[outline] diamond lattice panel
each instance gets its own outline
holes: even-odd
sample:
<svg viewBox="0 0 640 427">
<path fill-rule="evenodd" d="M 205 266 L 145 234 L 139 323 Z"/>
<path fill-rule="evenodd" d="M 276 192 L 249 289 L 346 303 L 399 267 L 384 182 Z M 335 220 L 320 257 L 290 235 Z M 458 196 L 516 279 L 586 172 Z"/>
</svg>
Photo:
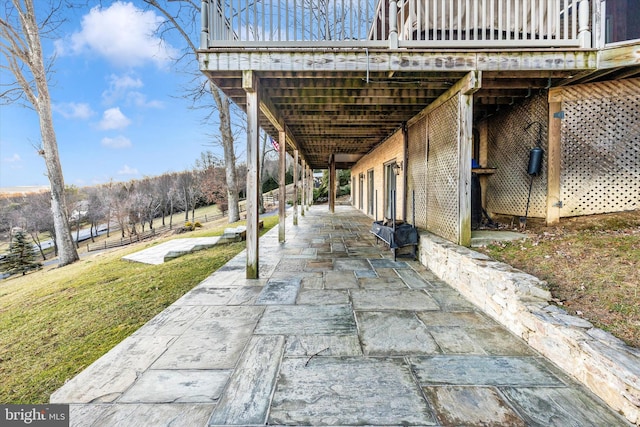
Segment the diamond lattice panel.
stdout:
<svg viewBox="0 0 640 427">
<path fill-rule="evenodd" d="M 459 96 L 455 96 L 429 114 L 428 119 L 427 176 L 427 229 L 432 232 L 454 242 L 458 241 L 459 234 L 458 225 L 459 208 L 458 191 L 458 169 L 459 159 L 458 150 Z"/>
<path fill-rule="evenodd" d="M 427 228 L 427 197 L 426 174 L 427 166 L 426 162 L 427 120 L 426 116 L 408 129 L 409 134 L 408 149 L 408 189 L 407 193 L 408 221 L 412 221 L 415 216 L 415 226 L 421 228 Z M 413 202 L 415 197 L 415 207 Z"/>
<path fill-rule="evenodd" d="M 486 197 L 487 211 L 507 215 L 525 216 L 527 201 L 531 177 L 527 173 L 530 149 L 536 146 L 538 139 L 545 153 L 541 173 L 533 179 L 528 215 L 534 217 L 545 217 L 546 213 L 547 171 L 547 136 L 548 106 L 546 91 L 521 103 L 502 110 L 488 120 L 488 166 L 497 168 L 495 174 L 489 176 L 487 183 Z"/>
<path fill-rule="evenodd" d="M 584 85 L 571 90 L 582 90 L 583 98 L 564 102 L 565 119 L 562 124 L 561 197 L 563 204 L 561 216 L 573 216 L 640 209 L 640 97 L 637 93 L 606 98 L 590 99 L 588 97 L 603 93 L 593 90 L 595 85 Z"/>
</svg>

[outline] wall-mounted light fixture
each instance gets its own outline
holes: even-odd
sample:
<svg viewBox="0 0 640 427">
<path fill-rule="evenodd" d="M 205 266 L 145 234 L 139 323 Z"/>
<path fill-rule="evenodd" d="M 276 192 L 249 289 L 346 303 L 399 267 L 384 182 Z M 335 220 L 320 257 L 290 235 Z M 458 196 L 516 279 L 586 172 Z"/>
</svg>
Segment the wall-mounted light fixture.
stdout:
<svg viewBox="0 0 640 427">
<path fill-rule="evenodd" d="M 396 175 L 399 175 L 400 173 L 403 169 L 403 163 L 401 160 L 401 162 L 393 164 L 392 167 Z"/>
</svg>

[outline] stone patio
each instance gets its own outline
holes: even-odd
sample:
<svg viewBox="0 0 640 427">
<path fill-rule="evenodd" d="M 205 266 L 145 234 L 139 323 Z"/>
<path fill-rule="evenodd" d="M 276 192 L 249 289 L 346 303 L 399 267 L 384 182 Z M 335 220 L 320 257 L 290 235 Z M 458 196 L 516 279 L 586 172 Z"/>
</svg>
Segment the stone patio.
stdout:
<svg viewBox="0 0 640 427">
<path fill-rule="evenodd" d="M 329 214 L 325 205 L 309 209 L 294 227 L 288 217 L 286 244 L 279 244 L 277 227 L 260 239 L 260 280 L 245 280 L 243 252 L 50 396 L 52 403 L 71 403 L 71 426 L 339 425 L 494 426 L 622 426 L 629 425 L 600 400 L 458 294 L 418 262 L 392 259 L 392 254 L 369 233 L 372 220 L 348 206 L 338 206 L 336 214 Z"/>
<path fill-rule="evenodd" d="M 159 244 L 123 257 L 125 260 L 156 265 L 161 264 L 168 260 L 174 259 L 189 253 L 213 247 L 219 242 L 220 237 L 202 237 L 200 238 L 179 238 Z"/>
</svg>

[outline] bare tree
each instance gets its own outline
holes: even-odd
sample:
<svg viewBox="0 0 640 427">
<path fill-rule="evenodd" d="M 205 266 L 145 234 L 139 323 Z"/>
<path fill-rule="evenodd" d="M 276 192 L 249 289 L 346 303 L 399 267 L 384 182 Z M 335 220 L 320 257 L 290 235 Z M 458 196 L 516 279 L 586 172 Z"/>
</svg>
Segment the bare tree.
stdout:
<svg viewBox="0 0 640 427">
<path fill-rule="evenodd" d="M 194 219 L 195 209 L 199 195 L 198 182 L 198 175 L 197 171 L 185 171 L 178 174 L 176 189 L 176 191 L 179 202 L 185 213 L 185 221 L 189 221 L 189 212 L 192 211 L 192 220 Z"/>
<path fill-rule="evenodd" d="M 160 208 L 162 215 L 162 225 L 165 226 L 165 217 L 169 214 L 169 228 L 172 229 L 173 221 L 173 214 L 177 199 L 177 173 L 166 173 L 155 179 L 156 190 L 160 197 Z"/>
<path fill-rule="evenodd" d="M 207 84 L 202 86 L 203 89 L 210 92 L 215 102 L 219 116 L 219 128 L 224 155 L 227 188 L 228 212 L 228 223 L 239 221 L 239 202 L 238 179 L 236 171 L 236 157 L 234 143 L 234 137 L 231 125 L 230 102 L 224 93 L 216 86 L 214 81 L 207 77 Z M 192 0 L 174 0 L 178 5 L 173 12 L 157 0 L 143 0 L 149 5 L 153 7 L 165 16 L 168 26 L 176 30 L 181 36 L 188 47 L 188 54 L 193 55 L 193 59 L 197 58 L 198 48 L 189 35 L 194 27 L 200 22 L 200 7 Z M 196 97 L 200 96 L 196 90 Z"/>
<path fill-rule="evenodd" d="M 32 0 L 12 0 L 5 2 L 4 16 L 0 17 L 0 49 L 7 62 L 0 67 L 9 70 L 16 80 L 5 89 L 4 81 L 0 98 L 7 103 L 26 99 L 36 111 L 39 117 L 42 146 L 38 153 L 44 157 L 51 189 L 51 202 L 60 267 L 77 261 L 79 257 L 71 236 L 65 200 L 65 187 L 53 122 L 46 67 L 41 44 L 40 35 L 54 29 L 59 22 L 56 18 L 62 6 L 61 2 L 50 3 L 50 13 L 38 24 Z"/>
<path fill-rule="evenodd" d="M 53 237 L 52 231 L 54 228 L 53 223 L 53 219 L 51 215 L 51 198 L 49 192 L 42 192 L 29 195 L 27 201 L 25 208 L 24 215 L 28 231 L 32 238 L 34 243 L 38 248 L 43 259 L 46 260 L 43 247 L 43 243 L 40 238 L 46 230 Z"/>
<path fill-rule="evenodd" d="M 95 229 L 95 236 L 98 236 L 100 223 L 103 222 L 108 221 L 108 215 L 109 209 L 108 202 L 109 198 L 105 196 L 104 186 L 96 186 L 94 187 L 90 187 L 85 190 L 87 193 L 87 210 L 85 216 L 85 218 L 90 225 L 90 239 L 95 243 L 94 234 Z"/>
<path fill-rule="evenodd" d="M 138 193 L 142 193 L 145 197 L 141 200 L 145 202 L 140 206 L 142 218 L 141 219 L 143 233 L 145 228 L 144 223 L 148 223 L 150 231 L 153 229 L 153 221 L 161 211 L 162 202 L 157 183 L 160 178 L 145 177 L 139 184 L 137 190 Z"/>
<path fill-rule="evenodd" d="M 199 184 L 202 196 L 207 203 L 215 203 L 223 215 L 228 209 L 228 195 L 226 190 L 225 173 L 224 163 L 211 152 L 207 151 L 202 153 L 200 159 L 196 160 L 196 168 L 200 171 L 201 177 Z"/>
</svg>

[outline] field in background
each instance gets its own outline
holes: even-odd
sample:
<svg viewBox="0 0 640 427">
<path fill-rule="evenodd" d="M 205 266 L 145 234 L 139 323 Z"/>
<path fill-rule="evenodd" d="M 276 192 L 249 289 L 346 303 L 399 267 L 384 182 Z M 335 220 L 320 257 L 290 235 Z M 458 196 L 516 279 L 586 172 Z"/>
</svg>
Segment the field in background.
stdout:
<svg viewBox="0 0 640 427">
<path fill-rule="evenodd" d="M 140 243 L 120 249 L 90 254 L 77 263 L 61 268 L 49 267 L 37 272 L 0 281 L 0 389 L 0 402 L 30 404 L 47 403 L 51 393 L 141 326 L 245 248 L 244 242 L 218 246 L 181 257 L 160 265 L 151 265 L 122 261 L 122 256 L 162 242 L 165 238 L 152 242 Z M 219 235 L 229 224 L 224 224 L 192 232 L 178 237 L 201 237 Z M 265 217 L 263 233 L 278 223 L 278 216 Z"/>
</svg>

